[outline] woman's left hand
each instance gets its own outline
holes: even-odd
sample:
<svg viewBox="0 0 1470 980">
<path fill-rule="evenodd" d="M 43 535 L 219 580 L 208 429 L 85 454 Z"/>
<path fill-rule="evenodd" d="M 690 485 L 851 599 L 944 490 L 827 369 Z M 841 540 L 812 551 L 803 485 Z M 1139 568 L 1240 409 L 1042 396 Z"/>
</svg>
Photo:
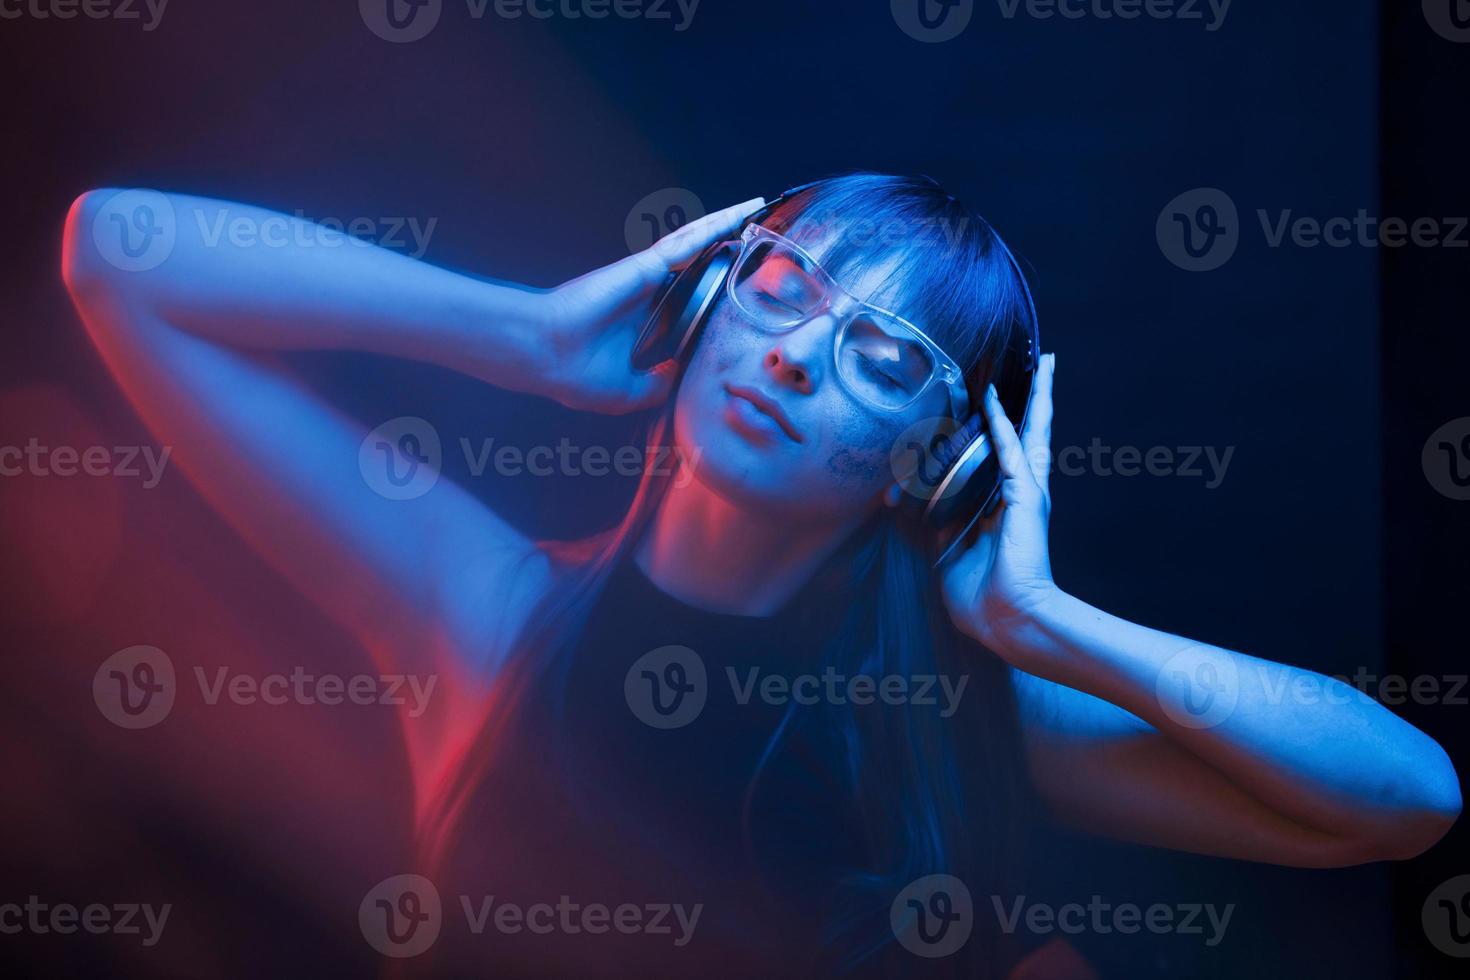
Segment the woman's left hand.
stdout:
<svg viewBox="0 0 1470 980">
<path fill-rule="evenodd" d="M 994 512 L 981 522 L 978 537 L 971 546 L 961 546 L 941 571 L 944 602 L 957 627 L 1007 659 L 1010 639 L 1046 605 L 1061 596 L 1051 574 L 1047 535 L 1050 507 L 1050 444 L 1053 409 L 1052 389 L 1055 356 L 1044 354 L 1034 379 L 1023 433 L 1018 435 L 991 387 L 985 395 L 983 409 L 1001 472 L 1001 501 Z"/>
</svg>

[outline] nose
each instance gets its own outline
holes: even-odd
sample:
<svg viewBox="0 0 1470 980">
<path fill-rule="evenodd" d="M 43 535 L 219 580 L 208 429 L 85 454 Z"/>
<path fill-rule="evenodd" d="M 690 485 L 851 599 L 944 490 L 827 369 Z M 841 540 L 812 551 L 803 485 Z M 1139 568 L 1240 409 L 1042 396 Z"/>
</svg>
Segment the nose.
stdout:
<svg viewBox="0 0 1470 980">
<path fill-rule="evenodd" d="M 776 338 L 763 356 L 763 365 L 767 374 L 779 386 L 809 394 L 819 385 L 827 367 L 826 353 L 831 349 L 835 318 L 829 314 L 805 322 Z"/>
</svg>

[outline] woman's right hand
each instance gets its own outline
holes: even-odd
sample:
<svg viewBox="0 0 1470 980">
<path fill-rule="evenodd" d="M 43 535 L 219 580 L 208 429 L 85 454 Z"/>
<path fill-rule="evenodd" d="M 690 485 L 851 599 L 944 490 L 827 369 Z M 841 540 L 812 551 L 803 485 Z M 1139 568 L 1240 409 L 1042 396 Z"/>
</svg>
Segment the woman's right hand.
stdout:
<svg viewBox="0 0 1470 980">
<path fill-rule="evenodd" d="M 545 295 L 545 333 L 550 349 L 541 393 L 570 408 L 609 414 L 623 414 L 650 407 L 666 399 L 675 378 L 676 366 L 671 359 L 644 373 L 632 368 L 631 357 L 636 339 L 652 313 L 659 290 L 672 272 L 682 269 L 711 244 L 733 235 L 747 216 L 765 204 L 764 198 L 756 198 L 694 220 L 656 242 L 652 247 L 563 284 Z"/>
</svg>

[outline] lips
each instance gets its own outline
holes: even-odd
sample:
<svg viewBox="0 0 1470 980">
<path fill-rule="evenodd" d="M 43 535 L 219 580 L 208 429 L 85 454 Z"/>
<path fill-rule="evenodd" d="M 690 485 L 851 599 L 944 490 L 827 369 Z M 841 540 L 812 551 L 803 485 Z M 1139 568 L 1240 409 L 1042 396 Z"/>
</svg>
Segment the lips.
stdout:
<svg viewBox="0 0 1470 980">
<path fill-rule="evenodd" d="M 735 385 L 725 384 L 727 392 L 750 403 L 763 414 L 773 419 L 792 440 L 799 443 L 804 441 L 802 437 L 789 418 L 777 403 L 753 389 Z"/>
</svg>

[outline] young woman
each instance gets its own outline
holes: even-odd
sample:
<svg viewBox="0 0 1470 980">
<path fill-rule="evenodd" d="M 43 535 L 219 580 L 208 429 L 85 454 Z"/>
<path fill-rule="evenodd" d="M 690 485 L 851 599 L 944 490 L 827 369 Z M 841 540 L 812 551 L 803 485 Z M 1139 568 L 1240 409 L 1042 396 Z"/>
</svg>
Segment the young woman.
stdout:
<svg viewBox="0 0 1470 980">
<path fill-rule="evenodd" d="M 1111 616 L 1056 587 L 1047 555 L 1049 448 L 1055 356 L 1041 359 L 1023 432 L 1016 432 L 989 385 L 1014 332 L 1032 328 L 1020 277 L 988 224 L 929 180 L 860 173 L 820 181 L 761 220 L 776 248 L 743 247 L 735 287 L 720 295 L 686 369 L 631 370 L 631 348 L 665 279 L 713 242 L 739 236 L 758 199 L 692 222 L 649 249 L 545 292 L 477 280 L 373 247 L 318 248 L 302 222 L 242 205 L 167 194 L 176 239 L 161 265 L 133 272 L 107 261 L 97 242 L 114 191 L 81 196 L 67 219 L 63 274 L 96 345 L 147 423 L 215 506 L 290 579 L 396 671 L 439 675 L 436 710 L 403 725 L 413 768 L 425 873 L 444 896 L 446 924 L 426 963 L 534 974 L 714 971 L 721 976 L 919 967 L 977 975 L 1003 970 L 1017 955 L 993 908 L 1012 906 L 1032 797 L 1057 819 L 1101 835 L 1199 853 L 1318 869 L 1414 856 L 1441 838 L 1461 808 L 1456 772 L 1438 744 L 1379 705 L 1327 677 L 1162 633 Z M 609 531 L 582 542 L 530 541 L 449 480 L 412 501 L 387 500 L 358 471 L 364 431 L 279 369 L 273 350 L 351 349 L 419 360 L 595 413 L 651 412 L 649 446 L 672 446 L 678 467 L 648 467 L 628 514 Z M 913 426 L 954 415 L 960 402 L 982 410 L 1002 465 L 1001 506 L 938 572 L 930 569 L 932 542 L 907 516 L 889 450 Z M 684 941 L 648 927 L 451 928 L 460 894 L 507 901 L 675 904 L 686 911 Z M 921 959 L 889 924 L 907 886 L 931 874 L 952 874 L 969 889 L 973 935 L 949 956 Z M 937 351 L 928 361 L 876 363 L 842 329 L 867 303 L 891 312 Z M 691 651 L 706 674 L 699 716 L 666 727 L 633 709 L 637 698 L 693 689 Z M 233 221 L 294 226 L 278 245 L 206 234 Z M 863 677 L 909 685 L 889 698 L 849 682 Z M 954 906 L 925 895 L 911 909 L 943 919 Z M 814 260 L 795 285 L 780 255 Z M 946 385 L 941 359 L 958 364 L 964 381 Z M 1322 697 L 1280 696 L 1307 684 Z"/>
</svg>

